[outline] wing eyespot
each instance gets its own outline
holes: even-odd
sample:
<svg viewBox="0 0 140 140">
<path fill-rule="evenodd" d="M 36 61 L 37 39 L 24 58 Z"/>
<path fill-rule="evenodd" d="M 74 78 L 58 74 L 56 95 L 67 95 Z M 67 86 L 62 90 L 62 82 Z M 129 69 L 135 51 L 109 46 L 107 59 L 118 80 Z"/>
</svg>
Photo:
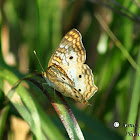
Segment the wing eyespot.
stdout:
<svg viewBox="0 0 140 140">
<path fill-rule="evenodd" d="M 82 75 L 79 75 L 79 78 L 82 78 Z"/>
<path fill-rule="evenodd" d="M 74 92 L 75 93 L 76 93 L 75 89 Z"/>
<path fill-rule="evenodd" d="M 62 77 L 63 80 L 66 80 L 64 79 L 66 78 Z"/>
<path fill-rule="evenodd" d="M 82 89 L 79 89 L 79 93 L 81 90 Z"/>
<path fill-rule="evenodd" d="M 73 56 L 70 56 L 69 59 L 73 59 Z"/>
<path fill-rule="evenodd" d="M 80 98 L 77 96 L 76 94 L 76 98 Z"/>
</svg>

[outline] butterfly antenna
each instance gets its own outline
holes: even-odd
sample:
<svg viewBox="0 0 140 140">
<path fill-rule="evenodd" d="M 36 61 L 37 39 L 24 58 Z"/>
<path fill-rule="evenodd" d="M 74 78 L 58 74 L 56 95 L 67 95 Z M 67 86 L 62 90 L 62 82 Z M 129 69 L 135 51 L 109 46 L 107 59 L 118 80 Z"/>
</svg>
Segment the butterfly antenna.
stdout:
<svg viewBox="0 0 140 140">
<path fill-rule="evenodd" d="M 40 62 L 35 50 L 34 49 L 34 53 L 38 61 L 40 66 L 42 67 L 40 68 L 44 71 L 42 72 L 45 72 Z"/>
</svg>

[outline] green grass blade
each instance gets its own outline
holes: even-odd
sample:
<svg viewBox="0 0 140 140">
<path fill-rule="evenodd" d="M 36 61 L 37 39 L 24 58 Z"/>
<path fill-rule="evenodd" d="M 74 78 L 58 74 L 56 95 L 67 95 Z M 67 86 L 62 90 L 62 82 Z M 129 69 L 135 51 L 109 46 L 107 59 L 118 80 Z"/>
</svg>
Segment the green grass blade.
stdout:
<svg viewBox="0 0 140 140">
<path fill-rule="evenodd" d="M 130 63 L 133 67 L 133 68 L 137 70 L 140 75 L 140 67 L 139 67 L 131 56 L 125 48 L 121 43 L 112 32 L 106 24 L 98 13 L 96 13 L 95 16 L 96 18 L 99 22 L 103 28 L 108 34 L 117 47 L 119 48 L 126 58 Z"/>
<path fill-rule="evenodd" d="M 137 115 L 139 111 L 138 111 L 140 100 L 140 76 L 138 72 L 136 72 L 135 81 L 132 95 L 131 100 L 129 113 L 128 118 L 127 124 L 136 124 L 136 121 Z M 135 127 L 127 127 L 126 132 L 127 136 L 126 134 L 125 140 L 131 140 L 134 138 L 128 134 L 129 132 L 133 134 L 134 132 L 135 134 Z M 139 50 L 137 62 L 140 67 L 140 48 Z M 136 132 L 139 133 L 139 131 Z M 137 137 L 139 137 L 138 135 Z"/>
<path fill-rule="evenodd" d="M 32 82 L 39 87 L 48 98 L 50 101 L 52 105 L 56 111 L 64 126 L 70 138 L 71 139 L 84 140 L 84 137 L 80 128 L 74 115 L 66 102 L 64 98 L 60 93 L 56 92 L 55 97 L 54 94 L 54 90 L 51 88 L 47 86 L 43 87 L 41 83 L 37 82 L 40 80 L 38 78 L 38 80 L 31 78 L 33 79 L 29 78 L 27 79 Z"/>
<path fill-rule="evenodd" d="M 58 140 L 62 140 L 65 139 L 59 131 L 57 127 L 55 126 L 54 125 L 47 115 L 30 95 L 30 94 L 21 84 L 19 87 L 20 81 L 15 84 L 13 88 L 8 94 L 9 99 L 18 112 L 22 117 L 30 126 L 31 131 L 33 132 L 37 139 L 46 139 L 46 137 L 44 137 L 44 133 L 50 140 L 52 139 L 52 140 L 57 137 Z M 17 81 L 18 81 L 18 77 L 10 70 L 8 70 L 8 68 L 4 66 L 0 66 L 0 77 L 7 81 L 12 85 Z M 12 96 L 15 94 L 15 90 L 16 90 L 18 94 L 21 98 L 24 104 L 25 105 L 22 105 L 19 103 L 12 100 Z"/>
<path fill-rule="evenodd" d="M 43 66 L 46 67 L 48 63 L 48 61 L 51 55 L 55 49 L 56 49 L 60 42 L 61 34 L 61 25 L 62 11 L 61 2 L 57 0 L 50 1 L 48 0 L 45 1 L 37 0 L 38 16 L 39 20 L 38 21 L 38 46 L 40 46 L 36 48 L 36 52 L 42 55 L 39 57 L 41 62 L 43 62 Z M 44 60 L 44 55 L 46 61 L 42 61 Z M 46 11 L 47 8 L 47 13 Z"/>
<path fill-rule="evenodd" d="M 5 106 L 7 107 L 3 108 L 2 113 L 0 115 L 0 138 L 1 140 L 3 136 L 3 132 L 6 125 L 7 115 L 8 117 L 9 106 Z"/>
<path fill-rule="evenodd" d="M 1 25 L 2 27 L 1 22 L 1 16 L 0 19 L 0 62 L 1 64 L 4 63 L 2 52 L 2 48 L 1 39 L 1 28 L 2 30 Z"/>
<path fill-rule="evenodd" d="M 35 126 L 31 128 L 34 128 L 34 132 L 36 133 L 34 133 L 38 139 L 41 137 L 43 138 L 43 133 L 41 131 L 40 119 L 38 113 L 38 112 L 34 103 L 32 99 L 26 90 L 22 85 L 21 87 L 17 89 L 17 91 L 23 101 L 26 105 L 30 111 L 31 117 L 33 121 L 36 124 L 34 125 L 32 122 L 28 124 L 33 124 L 30 126 L 34 126 L 33 125 Z M 4 78 L 6 80 L 12 85 L 17 81 L 18 81 L 18 78 L 11 72 L 5 68 L 2 68 L 1 66 L 0 71 L 0 76 Z M 14 105 L 16 106 L 10 97 L 9 98 L 10 100 L 13 104 Z M 17 109 L 20 114 L 20 109 L 16 108 Z M 7 95 L 11 95 L 11 91 L 10 94 Z M 25 108 L 24 112 L 26 110 Z"/>
</svg>

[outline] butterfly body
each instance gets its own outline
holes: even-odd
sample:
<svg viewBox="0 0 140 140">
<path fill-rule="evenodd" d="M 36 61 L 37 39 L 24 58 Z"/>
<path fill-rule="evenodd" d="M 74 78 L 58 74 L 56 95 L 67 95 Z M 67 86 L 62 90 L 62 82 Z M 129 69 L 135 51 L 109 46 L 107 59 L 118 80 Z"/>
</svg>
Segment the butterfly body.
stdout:
<svg viewBox="0 0 140 140">
<path fill-rule="evenodd" d="M 86 59 L 86 52 L 81 40 L 81 34 L 75 29 L 73 29 L 65 35 L 60 44 L 52 56 L 48 64 L 48 68 L 47 68 L 46 72 L 43 72 L 43 75 L 48 84 L 49 85 L 58 91 L 62 94 L 67 97 L 70 97 L 82 103 L 87 104 L 88 104 L 88 100 L 92 97 L 97 90 L 98 88 L 94 85 L 94 81 L 92 72 L 88 65 L 84 63 Z"/>
</svg>

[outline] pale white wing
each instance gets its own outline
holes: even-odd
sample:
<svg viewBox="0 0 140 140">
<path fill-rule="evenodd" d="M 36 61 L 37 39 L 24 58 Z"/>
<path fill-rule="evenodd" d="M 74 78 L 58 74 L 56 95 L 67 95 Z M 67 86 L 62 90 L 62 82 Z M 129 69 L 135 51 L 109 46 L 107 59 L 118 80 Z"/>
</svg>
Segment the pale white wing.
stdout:
<svg viewBox="0 0 140 140">
<path fill-rule="evenodd" d="M 61 66 L 64 70 L 65 67 L 67 67 L 79 64 L 80 63 L 84 63 L 86 59 L 86 54 L 85 49 L 82 43 L 82 42 L 81 38 L 82 39 L 81 35 L 78 30 L 74 29 L 73 29 L 65 35 L 57 49 L 55 51 L 50 60 L 48 64 L 48 67 L 54 64 Z"/>
</svg>

